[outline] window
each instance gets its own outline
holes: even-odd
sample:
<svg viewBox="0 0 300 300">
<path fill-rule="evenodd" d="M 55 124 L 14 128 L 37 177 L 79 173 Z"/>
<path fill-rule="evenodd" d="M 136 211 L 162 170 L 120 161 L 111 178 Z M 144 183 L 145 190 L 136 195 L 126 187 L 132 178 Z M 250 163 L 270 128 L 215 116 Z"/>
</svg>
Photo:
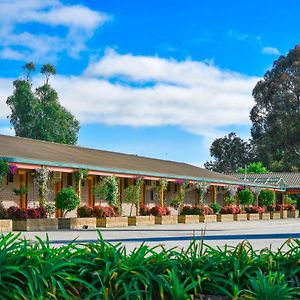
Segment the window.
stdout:
<svg viewBox="0 0 300 300">
<path fill-rule="evenodd" d="M 174 183 L 174 192 L 178 192 L 178 184 L 176 183 Z"/>
<path fill-rule="evenodd" d="M 14 181 L 14 179 L 13 174 L 9 173 L 7 175 L 7 185 L 9 183 L 13 183 Z"/>
<path fill-rule="evenodd" d="M 154 195 L 155 191 L 153 190 L 151 190 L 150 198 L 153 202 L 154 200 Z"/>
<path fill-rule="evenodd" d="M 170 192 L 171 190 L 171 182 L 168 182 L 167 188 L 167 192 Z"/>
<path fill-rule="evenodd" d="M 129 185 L 129 179 L 128 178 L 124 178 L 124 189 L 128 187 Z"/>
<path fill-rule="evenodd" d="M 73 174 L 72 173 L 68 173 L 67 176 L 67 187 L 74 185 L 73 184 Z"/>
</svg>

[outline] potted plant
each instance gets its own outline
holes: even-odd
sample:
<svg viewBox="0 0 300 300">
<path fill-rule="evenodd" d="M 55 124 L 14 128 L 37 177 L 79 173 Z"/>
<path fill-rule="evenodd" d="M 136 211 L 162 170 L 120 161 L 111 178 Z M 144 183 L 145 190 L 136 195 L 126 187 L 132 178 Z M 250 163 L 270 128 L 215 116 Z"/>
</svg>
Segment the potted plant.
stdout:
<svg viewBox="0 0 300 300">
<path fill-rule="evenodd" d="M 2 201 L 0 201 L 0 232 L 8 232 L 12 231 L 12 220 L 8 218 L 7 210 L 4 207 Z"/>
<path fill-rule="evenodd" d="M 58 218 L 58 229 L 79 229 L 96 228 L 96 218 L 88 218 L 76 217 L 66 218 L 66 214 L 76 209 L 80 203 L 79 197 L 75 191 L 71 186 L 67 188 L 62 188 L 62 190 L 56 194 L 55 200 L 56 208 L 61 210 L 62 214 L 62 218 Z"/>
<path fill-rule="evenodd" d="M 288 204 L 286 205 L 287 213 L 287 217 L 290 218 L 298 218 L 299 216 L 299 210 L 296 210 L 296 206 L 292 204 Z"/>
<path fill-rule="evenodd" d="M 170 211 L 168 208 L 159 206 L 155 206 L 150 209 L 150 214 L 154 216 L 155 218 L 155 224 L 177 224 L 177 217 L 176 215 L 172 216 L 170 215 Z"/>
<path fill-rule="evenodd" d="M 186 205 L 185 207 L 184 205 L 180 212 L 180 215 L 178 215 L 178 223 L 191 224 L 195 223 L 199 223 L 200 221 L 199 217 L 201 213 L 203 214 L 203 208 L 201 205 L 197 206 L 192 206 Z M 201 210 L 202 207 L 202 211 Z"/>
<path fill-rule="evenodd" d="M 247 214 L 247 219 L 250 220 L 260 220 L 260 214 L 262 214 L 266 211 L 265 210 L 263 207 L 257 206 L 247 206 L 249 207 L 245 207 L 245 210 Z"/>
<path fill-rule="evenodd" d="M 150 208 L 147 206 L 143 204 L 141 206 L 140 204 L 139 215 L 140 216 L 130 217 L 129 215 L 128 220 L 128 225 L 131 226 L 150 225 L 154 225 L 155 223 L 155 218 L 150 212 Z"/>
<path fill-rule="evenodd" d="M 233 216 L 233 220 L 236 221 L 247 221 L 248 219 L 247 220 L 247 215 L 246 211 L 242 209 L 238 206 L 236 206 L 234 207 Z"/>
<path fill-rule="evenodd" d="M 288 218 L 287 217 L 287 209 L 285 204 L 276 204 L 275 207 L 275 212 L 279 212 L 281 220 L 282 219 Z"/>
<path fill-rule="evenodd" d="M 274 191 L 270 190 L 264 190 L 266 189 L 262 190 L 261 189 L 259 196 L 259 203 L 263 206 L 265 207 L 265 212 L 261 214 L 260 215 L 261 219 L 267 219 L 280 218 L 280 213 L 274 213 L 274 207 L 275 195 Z"/>
<path fill-rule="evenodd" d="M 219 212 L 217 215 L 217 220 L 218 222 L 229 221 L 233 221 L 233 215 L 234 207 L 231 205 L 227 206 L 222 206 Z"/>
<path fill-rule="evenodd" d="M 109 205 L 110 209 L 104 206 L 94 206 L 96 221 L 96 227 L 124 227 L 128 226 L 128 218 L 121 215 L 121 208 L 119 200 L 119 184 L 118 179 L 114 176 L 103 177 L 102 184 L 102 194 L 101 196 L 105 202 Z"/>
<path fill-rule="evenodd" d="M 124 227 L 128 226 L 128 219 L 129 218 L 120 216 L 120 211 L 118 206 L 94 206 L 93 208 L 94 212 L 93 213 L 96 218 L 96 223 L 97 227 L 103 227 L 107 228 L 116 227 Z"/>
<path fill-rule="evenodd" d="M 132 204 L 131 205 L 130 210 L 130 214 L 128 217 L 128 225 L 132 226 L 141 225 L 153 225 L 154 223 L 154 217 L 149 215 L 140 215 L 141 209 L 140 210 L 140 205 L 142 193 L 142 188 L 144 184 L 144 182 L 143 178 L 139 177 L 138 176 L 135 180 L 134 184 L 127 187 L 124 191 L 124 202 Z M 135 209 L 135 214 L 136 215 L 132 216 L 133 210 L 134 207 Z"/>
<path fill-rule="evenodd" d="M 254 202 L 254 196 L 252 192 L 246 189 L 245 189 L 238 192 L 238 197 L 240 205 L 247 206 L 252 205 Z"/>
<path fill-rule="evenodd" d="M 216 222 L 217 220 L 217 216 L 212 208 L 208 206 L 197 206 L 193 207 L 193 210 L 196 210 L 199 214 L 199 222 L 206 222 L 204 223 L 212 222 Z"/>
<path fill-rule="evenodd" d="M 8 218 L 12 219 L 12 229 L 15 231 L 41 231 L 58 230 L 58 219 L 53 219 L 47 218 L 47 213 L 44 207 L 32 208 L 18 208 L 13 206 L 7 209 L 7 214 Z"/>
</svg>

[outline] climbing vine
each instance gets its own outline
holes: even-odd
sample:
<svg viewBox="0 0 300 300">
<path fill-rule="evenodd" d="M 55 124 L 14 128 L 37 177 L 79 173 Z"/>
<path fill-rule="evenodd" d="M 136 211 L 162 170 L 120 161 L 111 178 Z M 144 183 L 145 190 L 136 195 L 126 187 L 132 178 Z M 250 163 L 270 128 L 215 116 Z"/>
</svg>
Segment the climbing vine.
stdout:
<svg viewBox="0 0 300 300">
<path fill-rule="evenodd" d="M 194 185 L 194 186 L 197 191 L 199 195 L 199 201 L 201 205 L 203 202 L 203 198 L 205 194 L 206 194 L 208 189 L 210 186 L 207 182 L 203 181 L 201 182 L 196 182 Z"/>
<path fill-rule="evenodd" d="M 156 188 L 156 195 L 159 200 L 160 198 L 161 193 L 167 190 L 168 184 L 168 180 L 163 178 L 162 177 L 159 181 L 159 185 Z"/>
<path fill-rule="evenodd" d="M 34 180 L 38 187 L 39 202 L 39 206 L 44 207 L 45 203 L 47 200 L 50 193 L 49 187 L 48 186 L 51 172 L 49 169 L 45 168 L 37 168 L 39 169 L 35 169 L 34 178 Z"/>
<path fill-rule="evenodd" d="M 139 177 L 135 179 L 134 185 L 131 185 L 127 187 L 124 191 L 124 194 L 125 202 L 130 203 L 131 203 L 130 216 L 132 215 L 132 211 L 134 206 L 136 207 L 136 215 L 139 215 L 140 202 L 141 198 L 142 191 L 142 187 L 144 183 L 144 181 L 142 177 Z"/>
<path fill-rule="evenodd" d="M 119 206 L 119 186 L 117 178 L 115 176 L 111 176 L 109 177 L 105 177 L 103 180 L 103 181 L 106 186 L 107 192 L 106 199 L 109 205 L 112 206 Z"/>
<path fill-rule="evenodd" d="M 81 199 L 81 187 L 83 183 L 87 178 L 88 174 L 88 170 L 83 169 L 79 169 L 74 173 L 75 181 L 75 189 L 77 194 Z"/>
</svg>

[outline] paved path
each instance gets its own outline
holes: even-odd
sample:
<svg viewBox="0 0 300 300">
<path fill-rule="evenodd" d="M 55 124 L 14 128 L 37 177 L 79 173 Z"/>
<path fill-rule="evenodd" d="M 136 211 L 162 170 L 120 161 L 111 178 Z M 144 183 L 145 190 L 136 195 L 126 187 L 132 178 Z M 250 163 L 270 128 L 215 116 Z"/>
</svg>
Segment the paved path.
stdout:
<svg viewBox="0 0 300 300">
<path fill-rule="evenodd" d="M 144 242 L 153 247 L 159 244 L 163 245 L 169 248 L 173 247 L 186 248 L 192 239 L 200 240 L 204 239 L 205 243 L 212 246 L 218 246 L 222 247 L 226 244 L 232 246 L 236 245 L 244 240 L 249 240 L 256 250 L 271 246 L 275 250 L 279 247 L 289 238 L 300 238 L 300 218 L 298 219 L 290 219 L 280 220 L 225 222 L 220 223 L 163 225 L 145 226 L 121 228 L 105 229 L 104 228 L 99 230 L 104 239 L 112 243 L 123 243 L 129 251 Z M 71 231 L 63 230 L 53 231 L 48 232 L 51 244 L 55 246 L 68 243 L 68 242 L 76 239 L 76 243 L 87 243 L 96 242 L 98 238 L 98 234 L 97 230 L 75 230 Z M 45 233 L 37 232 L 26 232 L 21 235 L 33 240 L 36 235 L 45 240 Z"/>
</svg>

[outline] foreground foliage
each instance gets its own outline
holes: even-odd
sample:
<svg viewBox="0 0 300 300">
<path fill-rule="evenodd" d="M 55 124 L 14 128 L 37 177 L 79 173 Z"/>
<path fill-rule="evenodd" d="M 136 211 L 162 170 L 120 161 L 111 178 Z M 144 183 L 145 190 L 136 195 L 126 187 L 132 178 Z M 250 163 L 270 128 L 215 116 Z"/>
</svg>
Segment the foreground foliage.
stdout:
<svg viewBox="0 0 300 300">
<path fill-rule="evenodd" d="M 19 239 L 19 235 L 9 234 L 0 238 L 0 299 L 178 299 L 199 299 L 200 295 L 222 295 L 227 299 L 297 299 L 299 295 L 300 257 L 300 240 L 288 240 L 281 249 L 273 252 L 269 249 L 254 251 L 250 244 L 245 242 L 234 248 L 226 247 L 222 250 L 209 247 L 200 242 L 192 242 L 187 250 L 166 249 L 161 245 L 154 248 L 142 245 L 130 253 L 121 245 L 112 245 L 106 242 L 100 237 L 97 243 L 82 245 L 73 243 L 56 248 L 52 248 L 49 241 L 44 242 L 38 238 L 35 243 Z"/>
</svg>

